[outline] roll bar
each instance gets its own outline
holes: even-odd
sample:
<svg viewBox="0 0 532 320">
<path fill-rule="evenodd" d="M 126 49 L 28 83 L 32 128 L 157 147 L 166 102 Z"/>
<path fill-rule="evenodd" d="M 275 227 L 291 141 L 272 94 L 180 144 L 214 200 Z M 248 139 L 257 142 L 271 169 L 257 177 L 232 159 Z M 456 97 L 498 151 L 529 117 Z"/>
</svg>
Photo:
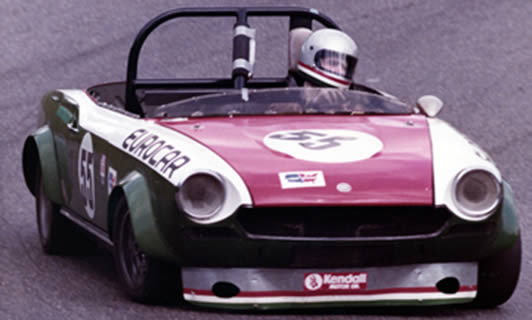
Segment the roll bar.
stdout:
<svg viewBox="0 0 532 320">
<path fill-rule="evenodd" d="M 312 27 L 312 21 L 317 21 L 327 28 L 340 29 L 337 24 L 328 17 L 315 9 L 295 7 L 211 7 L 209 8 L 184 8 L 171 10 L 163 13 L 148 22 L 138 33 L 133 43 L 129 53 L 126 82 L 125 103 L 126 110 L 144 117 L 144 113 L 135 94 L 137 89 L 175 89 L 193 86 L 197 88 L 213 88 L 222 83 L 227 84 L 228 81 L 232 81 L 235 88 L 242 88 L 246 86 L 252 73 L 254 43 L 254 31 L 249 33 L 248 17 L 290 17 L 290 29 L 300 26 Z M 158 27 L 168 21 L 185 17 L 234 17 L 236 21 L 234 27 L 233 50 L 233 66 L 232 79 L 148 79 L 137 79 L 139 54 L 143 45 L 148 36 Z M 271 79 L 266 78 L 258 80 L 263 80 L 267 83 L 276 83 L 280 79 Z"/>
</svg>

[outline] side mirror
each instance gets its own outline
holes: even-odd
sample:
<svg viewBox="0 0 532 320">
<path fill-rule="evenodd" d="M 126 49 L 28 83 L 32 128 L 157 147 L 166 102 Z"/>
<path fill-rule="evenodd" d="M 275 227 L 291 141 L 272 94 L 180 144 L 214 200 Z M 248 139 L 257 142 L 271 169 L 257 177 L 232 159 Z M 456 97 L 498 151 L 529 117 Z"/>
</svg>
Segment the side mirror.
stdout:
<svg viewBox="0 0 532 320">
<path fill-rule="evenodd" d="M 435 96 L 431 95 L 424 95 L 417 100 L 417 105 L 423 114 L 427 115 L 429 117 L 435 117 L 441 110 L 443 106 L 443 104 L 442 100 Z"/>
</svg>

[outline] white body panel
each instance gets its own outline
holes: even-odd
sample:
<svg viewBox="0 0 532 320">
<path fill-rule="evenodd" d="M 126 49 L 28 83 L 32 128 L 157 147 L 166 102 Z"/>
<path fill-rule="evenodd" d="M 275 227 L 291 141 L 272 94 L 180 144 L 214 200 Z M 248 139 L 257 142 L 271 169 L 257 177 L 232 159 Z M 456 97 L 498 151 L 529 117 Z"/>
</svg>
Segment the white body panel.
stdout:
<svg viewBox="0 0 532 320">
<path fill-rule="evenodd" d="M 459 216 L 463 215 L 453 201 L 453 185 L 458 174 L 464 170 L 471 169 L 482 169 L 491 173 L 500 181 L 502 180 L 500 172 L 486 152 L 473 142 L 444 121 L 436 118 L 427 118 L 430 132 L 433 156 L 434 182 L 434 200 L 435 206 L 445 206 Z"/>
<path fill-rule="evenodd" d="M 202 223 L 211 223 L 225 219 L 233 213 L 240 205 L 252 205 L 251 196 L 245 183 L 233 168 L 214 152 L 186 136 L 170 129 L 161 126 L 149 120 L 131 117 L 97 105 L 83 90 L 60 90 L 67 96 L 76 101 L 79 106 L 79 126 L 149 166 L 160 175 L 176 187 L 190 175 L 202 171 L 215 171 L 223 177 L 226 190 L 226 200 L 223 207 L 217 215 L 211 220 L 202 221 Z M 154 152 L 153 157 L 143 157 L 147 152 L 137 152 L 138 149 L 130 150 L 124 146 L 133 142 L 134 138 L 143 139 L 140 134 L 133 134 L 142 129 L 146 137 L 155 135 L 159 141 L 163 141 L 168 146 L 167 151 L 181 151 L 181 155 L 186 156 L 189 160 L 186 164 L 176 170 L 171 170 L 169 175 L 168 165 L 159 166 L 162 156 L 157 156 L 158 152 Z M 118 180 L 124 177 L 118 176 Z"/>
</svg>

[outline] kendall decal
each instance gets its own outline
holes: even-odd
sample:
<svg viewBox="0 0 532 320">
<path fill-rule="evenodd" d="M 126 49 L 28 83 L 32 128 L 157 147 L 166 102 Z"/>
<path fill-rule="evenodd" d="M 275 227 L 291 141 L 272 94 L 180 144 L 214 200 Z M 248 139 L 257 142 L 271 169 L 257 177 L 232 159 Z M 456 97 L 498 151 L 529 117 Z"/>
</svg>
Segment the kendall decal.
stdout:
<svg viewBox="0 0 532 320">
<path fill-rule="evenodd" d="M 308 161 L 326 163 L 344 163 L 364 160 L 372 157 L 383 149 L 383 144 L 381 140 L 370 134 L 363 132 L 351 130 L 335 129 L 303 129 L 299 130 L 288 130 L 272 132 L 265 137 L 263 141 L 266 146 L 271 149 L 278 152 L 283 153 L 297 159 Z"/>
<path fill-rule="evenodd" d="M 122 144 L 122 148 L 139 159 L 164 175 L 171 179 L 174 172 L 189 162 L 190 158 L 184 154 L 174 146 L 145 129 L 139 129 L 134 131 L 123 140 Z"/>
<path fill-rule="evenodd" d="M 334 273 L 315 273 L 305 274 L 304 279 L 304 287 L 305 291 L 335 292 L 342 291 L 353 291 L 362 290 L 367 288 L 368 275 L 366 272 L 356 273 L 340 273 L 336 272 Z"/>
</svg>

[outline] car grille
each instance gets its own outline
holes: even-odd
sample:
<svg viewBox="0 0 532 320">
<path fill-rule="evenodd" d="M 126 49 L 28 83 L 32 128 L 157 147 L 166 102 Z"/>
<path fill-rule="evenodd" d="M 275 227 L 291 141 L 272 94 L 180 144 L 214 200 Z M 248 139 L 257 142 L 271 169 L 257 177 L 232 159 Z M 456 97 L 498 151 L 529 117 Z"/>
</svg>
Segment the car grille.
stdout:
<svg viewBox="0 0 532 320">
<path fill-rule="evenodd" d="M 428 235 L 440 231 L 451 217 L 451 213 L 445 209 L 435 209 L 431 207 L 282 207 L 280 208 L 241 208 L 237 214 L 237 220 L 246 232 L 252 236 L 288 237 L 305 238 L 365 238 L 388 237 L 398 237 L 422 235 Z"/>
</svg>

